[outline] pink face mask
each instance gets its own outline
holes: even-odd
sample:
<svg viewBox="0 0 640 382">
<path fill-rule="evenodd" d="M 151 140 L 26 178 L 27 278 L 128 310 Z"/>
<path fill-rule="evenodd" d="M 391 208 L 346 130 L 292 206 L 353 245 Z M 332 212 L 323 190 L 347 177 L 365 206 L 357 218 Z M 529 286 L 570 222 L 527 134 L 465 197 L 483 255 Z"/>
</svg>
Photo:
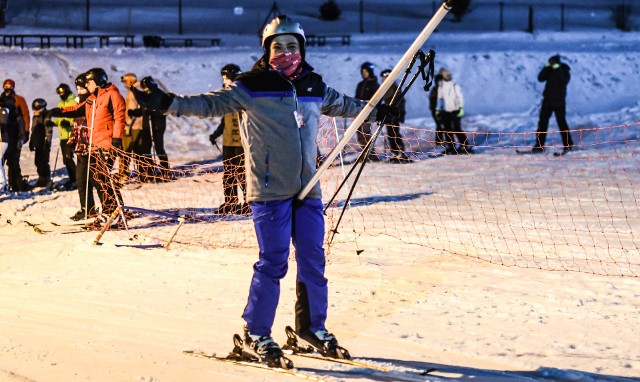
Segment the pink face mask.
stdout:
<svg viewBox="0 0 640 382">
<path fill-rule="evenodd" d="M 301 67 L 302 59 L 300 54 L 287 52 L 283 52 L 275 55 L 270 58 L 269 63 L 274 70 L 281 71 L 287 78 L 292 79 L 299 75 L 301 71 Z"/>
</svg>

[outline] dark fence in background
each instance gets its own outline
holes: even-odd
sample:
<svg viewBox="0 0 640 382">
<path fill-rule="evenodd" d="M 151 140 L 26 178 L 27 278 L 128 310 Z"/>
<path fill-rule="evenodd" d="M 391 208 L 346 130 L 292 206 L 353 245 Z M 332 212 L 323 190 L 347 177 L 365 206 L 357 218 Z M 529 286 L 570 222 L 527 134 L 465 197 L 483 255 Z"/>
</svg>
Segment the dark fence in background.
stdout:
<svg viewBox="0 0 640 382">
<path fill-rule="evenodd" d="M 270 1 L 257 1 L 165 0 L 147 1 L 145 5 L 138 5 L 131 1 L 117 0 L 66 0 L 50 1 L 25 0 L 10 3 L 5 15 L 7 25 L 17 25 L 137 34 L 219 34 L 223 33 L 256 34 L 272 10 L 274 2 Z M 539 30 L 556 31 L 576 31 L 588 29 L 604 30 L 619 29 L 634 30 L 640 9 L 640 5 L 632 6 L 639 1 L 626 0 L 556 1 L 501 1 L 472 1 L 468 12 L 458 23 L 450 14 L 439 27 L 438 31 L 535 31 Z M 310 2 L 294 0 L 281 0 L 276 2 L 280 12 L 295 17 L 312 33 L 322 34 L 335 33 L 352 33 L 415 32 L 421 30 L 443 1 L 428 0 L 424 1 L 399 0 L 395 5 L 391 2 L 378 4 L 374 1 L 337 1 L 342 13 L 341 19 L 334 21 L 322 21 L 319 17 L 319 7 L 325 0 Z"/>
</svg>

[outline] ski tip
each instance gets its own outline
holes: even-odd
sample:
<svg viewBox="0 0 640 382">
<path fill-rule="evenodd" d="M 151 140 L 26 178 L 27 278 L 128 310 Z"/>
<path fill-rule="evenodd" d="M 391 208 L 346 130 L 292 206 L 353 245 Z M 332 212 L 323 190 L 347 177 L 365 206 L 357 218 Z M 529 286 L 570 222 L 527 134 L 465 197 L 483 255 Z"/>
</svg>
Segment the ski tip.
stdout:
<svg viewBox="0 0 640 382">
<path fill-rule="evenodd" d="M 425 376 L 433 372 L 437 371 L 437 369 L 435 368 L 430 368 L 428 369 L 423 371 L 419 373 L 419 375 L 424 376 Z"/>
<path fill-rule="evenodd" d="M 185 354 L 192 355 L 200 355 L 208 357 L 217 357 L 217 356 L 216 352 L 208 353 L 205 352 L 201 350 L 197 350 L 190 349 L 186 350 L 183 350 L 184 355 Z"/>
<path fill-rule="evenodd" d="M 348 350 L 342 347 L 338 347 L 336 350 L 336 354 L 339 359 L 351 360 L 352 358 Z"/>
<path fill-rule="evenodd" d="M 287 370 L 290 370 L 294 368 L 294 364 L 293 363 L 289 358 L 282 356 L 279 358 L 280 367 Z"/>
</svg>

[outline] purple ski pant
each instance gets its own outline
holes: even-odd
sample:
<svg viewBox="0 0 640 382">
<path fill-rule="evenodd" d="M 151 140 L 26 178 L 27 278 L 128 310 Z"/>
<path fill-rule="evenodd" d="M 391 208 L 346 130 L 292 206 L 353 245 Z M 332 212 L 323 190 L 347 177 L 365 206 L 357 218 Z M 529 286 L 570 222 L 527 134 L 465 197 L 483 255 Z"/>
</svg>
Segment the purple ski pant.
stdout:
<svg viewBox="0 0 640 382">
<path fill-rule="evenodd" d="M 301 201 L 291 199 L 251 203 L 254 225 L 260 250 L 259 259 L 254 265 L 254 272 L 250 287 L 248 302 L 242 317 L 246 321 L 251 335 L 270 335 L 280 294 L 280 281 L 287 273 L 291 241 L 295 247 L 297 270 L 297 283 L 305 286 L 308 303 L 303 314 L 310 318 L 310 330 L 315 331 L 325 328 L 328 303 L 328 282 L 324 276 L 325 266 L 325 256 L 323 247 L 324 233 L 324 218 L 322 200 L 308 198 Z"/>
</svg>

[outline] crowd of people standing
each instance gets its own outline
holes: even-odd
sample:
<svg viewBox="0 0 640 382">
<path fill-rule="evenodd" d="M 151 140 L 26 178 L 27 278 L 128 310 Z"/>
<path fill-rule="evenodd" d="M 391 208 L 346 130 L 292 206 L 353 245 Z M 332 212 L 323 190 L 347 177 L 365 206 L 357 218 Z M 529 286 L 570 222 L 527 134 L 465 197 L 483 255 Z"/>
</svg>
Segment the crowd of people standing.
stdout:
<svg viewBox="0 0 640 382">
<path fill-rule="evenodd" d="M 35 98 L 31 105 L 31 115 L 26 100 L 16 92 L 16 82 L 12 79 L 5 79 L 0 97 L 0 154 L 2 161 L 3 188 L 12 192 L 22 192 L 44 187 L 54 187 L 50 162 L 54 127 L 58 132 L 60 150 L 55 157 L 61 156 L 68 178 L 54 186 L 61 190 L 77 190 L 81 207 L 70 219 L 77 220 L 96 218 L 90 228 L 99 228 L 109 214 L 124 203 L 120 188 L 133 177 L 142 182 L 170 181 L 174 178 L 164 146 L 164 134 L 167 126 L 165 113 L 141 107 L 134 95 L 134 90 L 151 95 L 159 86 L 152 78 L 139 81 L 135 73 L 128 73 L 119 78 L 127 93 L 123 97 L 102 68 L 94 68 L 77 76 L 75 83 L 75 93 L 67 83 L 61 83 L 54 89 L 60 99 L 56 107 L 50 110 L 44 98 Z M 465 115 L 462 87 L 456 82 L 448 69 L 440 68 L 425 103 L 432 115 L 435 126 L 434 143 L 447 155 L 470 154 L 474 149 L 462 127 L 462 119 Z M 248 206 L 243 144 L 240 137 L 241 113 L 234 112 L 223 116 L 217 129 L 208 138 L 217 147 L 216 139 L 222 136 L 223 182 L 224 202 L 216 209 L 219 214 L 250 214 L 252 209 Z M 563 138 L 563 155 L 572 150 L 573 144 L 565 115 L 566 88 L 570 79 L 569 66 L 557 55 L 550 57 L 537 79 L 546 83 L 535 143 L 529 152 L 534 154 L 544 152 L 549 118 L 554 112 Z M 394 80 L 378 105 L 393 106 L 396 112 L 385 122 L 389 163 L 412 163 L 400 128 L 407 114 L 404 97 L 391 105 L 399 86 Z M 369 101 L 380 87 L 374 63 L 364 62 L 360 67 L 361 80 L 357 85 L 354 98 Z M 30 183 L 22 173 L 20 158 L 25 143 L 33 153 L 38 179 Z M 362 151 L 373 137 L 371 121 L 366 121 L 358 128 L 355 140 Z M 228 88 L 241 72 L 239 65 L 229 64 L 220 69 L 223 87 Z M 377 151 L 373 143 L 368 157 L 370 161 L 383 161 L 388 156 Z M 392 69 L 380 71 L 381 81 L 386 81 Z M 94 189 L 98 196 L 101 209 L 95 204 Z M 117 166 L 118 170 L 113 178 L 109 172 Z M 121 224 L 125 224 L 126 216 L 122 214 Z"/>
<path fill-rule="evenodd" d="M 99 229 L 117 208 L 125 204 L 120 189 L 132 176 L 146 182 L 158 182 L 172 180 L 168 159 L 163 142 L 163 136 L 166 129 L 166 117 L 161 113 L 140 109 L 133 95 L 129 95 L 127 104 L 116 86 L 110 82 L 103 68 L 93 68 L 75 77 L 76 96 L 68 84 L 62 83 L 54 89 L 60 99 L 56 107 L 49 108 L 44 98 L 33 99 L 30 112 L 25 99 L 15 92 L 16 82 L 12 79 L 6 79 L 3 84 L 3 92 L 0 96 L 0 115 L 3 188 L 10 192 L 32 191 L 43 188 L 64 191 L 77 190 L 80 209 L 69 219 L 76 220 L 87 220 L 86 229 Z M 58 129 L 59 149 L 55 159 L 60 155 L 67 174 L 67 180 L 54 184 L 50 162 L 54 127 Z M 19 158 L 24 144 L 34 153 L 34 163 L 38 177 L 35 182 L 30 183 L 27 176 L 23 176 Z M 135 80 L 135 75 L 130 73 L 122 78 L 127 89 L 137 85 L 143 91 L 149 90 Z M 120 213 L 111 225 L 116 228 L 126 226 L 127 212 L 120 207 Z M 111 170 L 117 167 L 119 176 L 111 176 Z M 100 202 L 100 208 L 95 204 L 94 189 Z M 4 167 L 5 162 L 8 170 L 5 174 Z"/>
</svg>

